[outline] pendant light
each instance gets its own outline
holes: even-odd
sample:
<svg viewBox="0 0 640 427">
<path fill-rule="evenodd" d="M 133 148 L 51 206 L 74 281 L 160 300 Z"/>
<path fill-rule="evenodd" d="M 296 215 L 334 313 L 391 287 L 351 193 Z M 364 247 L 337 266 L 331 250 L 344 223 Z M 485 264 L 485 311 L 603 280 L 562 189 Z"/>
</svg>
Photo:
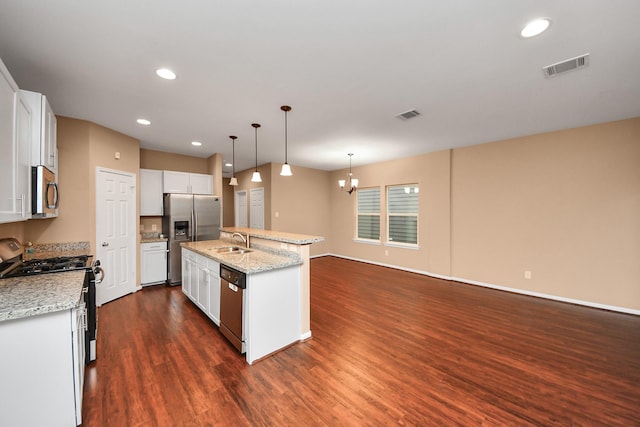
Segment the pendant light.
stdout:
<svg viewBox="0 0 640 427">
<path fill-rule="evenodd" d="M 354 192 L 357 188 L 359 182 L 357 178 L 353 178 L 352 169 L 352 164 L 351 160 L 354 153 L 348 153 L 349 159 L 349 171 L 347 180 L 342 179 L 338 181 L 341 190 L 347 189 L 346 191 L 350 194 Z"/>
<path fill-rule="evenodd" d="M 282 167 L 280 174 L 282 176 L 292 176 L 292 171 L 287 159 L 288 153 L 288 136 L 287 113 L 291 110 L 291 106 L 281 106 L 281 110 L 285 112 L 285 162 Z"/>
<path fill-rule="evenodd" d="M 250 126 L 254 127 L 255 131 L 255 170 L 252 175 L 251 182 L 262 182 L 262 180 L 259 172 L 257 168 L 257 134 L 258 128 L 262 126 L 258 123 L 254 123 Z"/>
<path fill-rule="evenodd" d="M 237 177 L 236 179 L 235 172 L 235 141 L 237 138 L 237 136 L 229 136 L 229 137 L 232 141 L 233 150 L 232 159 L 232 176 L 230 180 L 229 185 L 233 186 L 237 186 L 238 184 Z"/>
</svg>

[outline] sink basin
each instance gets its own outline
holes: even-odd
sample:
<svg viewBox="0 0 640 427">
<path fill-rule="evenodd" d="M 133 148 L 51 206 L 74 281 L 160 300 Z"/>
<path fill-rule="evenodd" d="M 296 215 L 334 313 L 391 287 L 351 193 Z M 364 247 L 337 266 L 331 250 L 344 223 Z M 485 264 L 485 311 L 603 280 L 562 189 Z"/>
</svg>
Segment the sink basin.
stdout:
<svg viewBox="0 0 640 427">
<path fill-rule="evenodd" d="M 242 254 L 252 252 L 252 250 L 250 249 L 237 246 L 226 246 L 224 247 L 219 247 L 212 250 L 216 252 L 216 253 L 227 254 Z"/>
</svg>

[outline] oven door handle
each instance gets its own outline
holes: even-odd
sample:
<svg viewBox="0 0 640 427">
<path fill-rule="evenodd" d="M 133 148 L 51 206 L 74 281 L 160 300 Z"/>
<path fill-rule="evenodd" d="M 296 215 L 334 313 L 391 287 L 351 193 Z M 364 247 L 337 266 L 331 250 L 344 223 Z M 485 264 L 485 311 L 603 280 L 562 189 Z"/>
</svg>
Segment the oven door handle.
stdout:
<svg viewBox="0 0 640 427">
<path fill-rule="evenodd" d="M 97 284 L 101 283 L 104 279 L 105 275 L 104 270 L 99 266 L 93 267 L 94 275 L 96 275 L 95 279 L 95 283 Z M 99 274 L 99 278 L 98 276 Z"/>
</svg>

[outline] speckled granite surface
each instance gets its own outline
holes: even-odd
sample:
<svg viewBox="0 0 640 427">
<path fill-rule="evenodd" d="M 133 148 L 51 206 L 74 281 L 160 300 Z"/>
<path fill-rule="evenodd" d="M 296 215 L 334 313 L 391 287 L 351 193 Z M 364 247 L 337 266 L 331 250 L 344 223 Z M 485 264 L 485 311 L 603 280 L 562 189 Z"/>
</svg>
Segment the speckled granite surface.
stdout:
<svg viewBox="0 0 640 427">
<path fill-rule="evenodd" d="M 242 254 L 238 253 L 220 253 L 216 252 L 216 248 L 227 246 L 234 246 L 235 244 L 223 239 L 207 241 L 182 243 L 181 246 L 199 254 L 212 259 L 242 272 L 249 274 L 253 274 L 302 264 L 302 259 L 296 254 L 275 253 L 273 252 L 251 248 L 252 252 Z"/>
<path fill-rule="evenodd" d="M 162 242 L 166 242 L 169 240 L 166 238 L 154 237 L 146 238 L 142 237 L 140 243 L 149 243 Z"/>
<path fill-rule="evenodd" d="M 36 244 L 32 246 L 33 252 L 27 253 L 26 249 L 23 258 L 24 260 L 52 258 L 66 256 L 73 257 L 71 256 L 90 255 L 91 253 L 90 242 L 71 242 L 67 243 L 54 243 Z"/>
<path fill-rule="evenodd" d="M 324 241 L 324 237 L 308 235 L 266 230 L 248 228 L 234 227 L 223 227 L 220 231 L 231 233 L 238 232 L 242 234 L 247 234 L 251 237 L 262 238 L 264 239 L 294 244 L 303 245 L 315 243 Z"/>
<path fill-rule="evenodd" d="M 22 277 L 0 279 L 0 321 L 16 319 L 69 309 L 77 307 L 81 296 L 85 273 L 84 269 L 68 272 L 44 274 Z"/>
</svg>

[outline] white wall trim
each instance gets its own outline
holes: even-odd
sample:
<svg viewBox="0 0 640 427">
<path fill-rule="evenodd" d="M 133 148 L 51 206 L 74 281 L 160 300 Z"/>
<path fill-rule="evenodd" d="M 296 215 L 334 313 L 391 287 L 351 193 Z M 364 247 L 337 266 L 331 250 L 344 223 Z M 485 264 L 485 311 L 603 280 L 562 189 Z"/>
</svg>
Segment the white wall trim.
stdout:
<svg viewBox="0 0 640 427">
<path fill-rule="evenodd" d="M 402 267 L 389 264 L 375 262 L 336 254 L 329 253 L 325 255 L 318 255 L 314 257 L 327 256 L 333 256 L 345 259 L 402 270 L 445 280 L 478 286 L 514 293 L 530 296 L 583 306 L 628 314 L 640 316 L 640 310 L 631 309 L 626 307 L 613 306 L 592 302 L 563 297 L 554 295 L 535 292 L 477 281 L 456 277 L 442 275 L 420 270 Z"/>
<path fill-rule="evenodd" d="M 310 331 L 303 333 L 300 337 L 300 341 L 304 341 L 309 339 L 313 336 L 312 335 L 311 331 Z"/>
</svg>

